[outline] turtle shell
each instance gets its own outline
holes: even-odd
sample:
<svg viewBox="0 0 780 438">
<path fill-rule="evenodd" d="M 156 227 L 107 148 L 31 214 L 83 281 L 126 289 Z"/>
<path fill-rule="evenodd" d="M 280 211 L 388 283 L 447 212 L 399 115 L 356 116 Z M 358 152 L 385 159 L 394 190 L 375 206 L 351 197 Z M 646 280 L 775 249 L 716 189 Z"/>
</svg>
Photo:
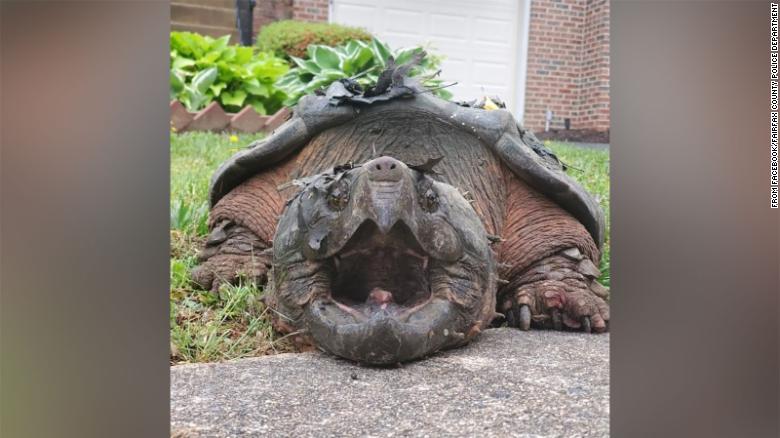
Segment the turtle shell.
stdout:
<svg viewBox="0 0 780 438">
<path fill-rule="evenodd" d="M 524 130 L 517 122 L 509 111 L 503 109 L 487 110 L 465 106 L 438 98 L 418 88 L 397 98 L 369 102 L 351 101 L 347 99 L 335 100 L 331 94 L 305 96 L 294 109 L 292 117 L 269 136 L 238 152 L 222 164 L 213 175 L 211 182 L 209 200 L 212 207 L 228 192 L 262 170 L 272 167 L 305 146 L 317 135 L 328 129 L 380 111 L 397 110 L 401 107 L 422 111 L 444 120 L 462 130 L 463 134 L 477 137 L 483 145 L 493 151 L 508 168 L 521 180 L 565 209 L 583 224 L 600 248 L 604 242 L 605 225 L 604 214 L 597 201 L 581 186 L 565 173 L 565 169 L 555 156 L 540 143 L 531 132 Z"/>
</svg>

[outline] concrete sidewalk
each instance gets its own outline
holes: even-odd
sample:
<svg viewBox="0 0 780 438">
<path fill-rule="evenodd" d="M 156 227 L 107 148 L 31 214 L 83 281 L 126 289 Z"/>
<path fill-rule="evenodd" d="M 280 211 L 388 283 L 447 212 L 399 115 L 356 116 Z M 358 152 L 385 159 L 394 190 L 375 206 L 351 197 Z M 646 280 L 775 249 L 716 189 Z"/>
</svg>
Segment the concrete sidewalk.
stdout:
<svg viewBox="0 0 780 438">
<path fill-rule="evenodd" d="M 344 436 L 501 436 L 542 437 L 577 436 L 600 437 L 609 436 L 609 335 L 591 335 L 542 331 L 521 332 L 513 329 L 492 329 L 486 331 L 471 345 L 397 368 L 378 368 L 364 367 L 320 353 L 283 354 L 216 364 L 182 365 L 171 368 L 171 411 L 172 435 L 182 437 L 289 436 L 301 437 Z"/>
</svg>

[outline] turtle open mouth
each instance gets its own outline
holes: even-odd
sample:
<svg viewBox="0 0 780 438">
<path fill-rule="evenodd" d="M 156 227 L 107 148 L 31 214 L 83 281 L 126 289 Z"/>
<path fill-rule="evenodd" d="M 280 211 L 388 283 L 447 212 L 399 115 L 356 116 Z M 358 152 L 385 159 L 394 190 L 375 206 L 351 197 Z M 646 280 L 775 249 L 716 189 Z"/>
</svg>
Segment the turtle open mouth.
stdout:
<svg viewBox="0 0 780 438">
<path fill-rule="evenodd" d="M 368 220 L 361 225 L 343 248 L 330 258 L 331 270 L 331 297 L 346 310 L 358 316 L 368 317 L 378 312 L 399 316 L 427 302 L 431 296 L 431 280 L 432 259 L 419 243 L 411 230 L 402 222 L 397 222 L 388 233 L 381 233 L 377 225 L 372 221 Z"/>
<path fill-rule="evenodd" d="M 348 171 L 324 173 L 310 179 L 285 208 L 274 238 L 274 308 L 296 327 L 303 328 L 319 348 L 345 358 L 376 364 L 387 364 L 421 357 L 432 352 L 464 343 L 482 321 L 473 316 L 492 308 L 491 295 L 492 258 L 480 218 L 455 187 L 439 182 L 391 157 L 380 157 Z"/>
</svg>

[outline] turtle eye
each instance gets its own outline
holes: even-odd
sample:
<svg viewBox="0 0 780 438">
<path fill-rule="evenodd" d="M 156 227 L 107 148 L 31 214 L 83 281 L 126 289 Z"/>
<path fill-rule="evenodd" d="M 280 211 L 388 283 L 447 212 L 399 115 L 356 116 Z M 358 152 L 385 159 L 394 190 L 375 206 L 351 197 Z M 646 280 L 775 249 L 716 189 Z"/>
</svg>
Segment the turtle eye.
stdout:
<svg viewBox="0 0 780 438">
<path fill-rule="evenodd" d="M 349 200 L 349 193 L 347 189 L 344 185 L 337 185 L 328 195 L 327 202 L 329 207 L 334 210 L 339 211 L 343 210 L 346 206 Z"/>
<path fill-rule="evenodd" d="M 424 192 L 420 198 L 420 204 L 423 210 L 429 213 L 433 213 L 438 209 L 439 203 L 438 196 L 432 188 L 428 188 Z"/>
</svg>

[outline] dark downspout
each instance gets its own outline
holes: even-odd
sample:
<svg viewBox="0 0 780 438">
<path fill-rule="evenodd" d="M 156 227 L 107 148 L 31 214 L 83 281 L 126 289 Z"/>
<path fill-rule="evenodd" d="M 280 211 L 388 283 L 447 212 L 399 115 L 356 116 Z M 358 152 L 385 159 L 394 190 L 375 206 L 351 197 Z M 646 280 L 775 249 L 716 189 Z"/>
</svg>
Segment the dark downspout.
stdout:
<svg viewBox="0 0 780 438">
<path fill-rule="evenodd" d="M 253 26 L 253 12 L 256 2 L 255 0 L 236 0 L 236 5 L 237 27 L 239 32 L 240 44 L 244 46 L 250 46 L 254 43 L 252 42 Z"/>
</svg>

